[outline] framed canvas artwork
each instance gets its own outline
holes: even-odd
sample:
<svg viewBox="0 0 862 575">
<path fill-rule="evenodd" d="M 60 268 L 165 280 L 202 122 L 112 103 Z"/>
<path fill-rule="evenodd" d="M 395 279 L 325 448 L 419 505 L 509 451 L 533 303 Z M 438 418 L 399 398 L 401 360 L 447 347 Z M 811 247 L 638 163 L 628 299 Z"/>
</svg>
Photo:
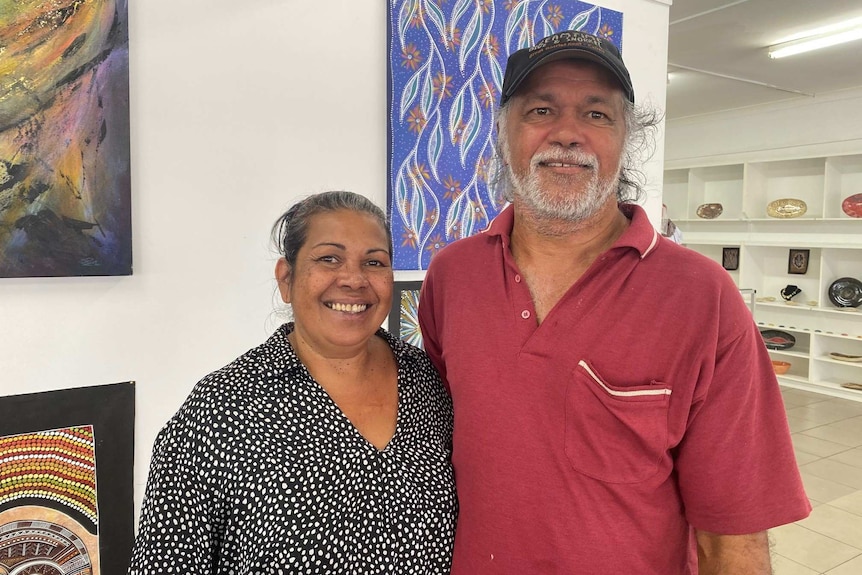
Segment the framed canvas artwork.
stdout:
<svg viewBox="0 0 862 575">
<path fill-rule="evenodd" d="M 0 417 L 0 573 L 102 575 L 127 572 L 133 539 L 133 479 L 134 383 L 117 384 L 4 397 L 0 397 L 0 413 L 13 416 Z"/>
<path fill-rule="evenodd" d="M 73 1 L 31 0 L 25 2 L 4 1 L 0 10 L 0 43 L 4 70 L 0 77 L 0 272 L 0 277 L 83 276 L 130 275 L 132 271 L 130 169 L 128 0 Z"/>
<path fill-rule="evenodd" d="M 739 266 L 739 260 L 740 248 L 736 247 L 724 247 L 722 251 L 722 265 L 726 270 L 731 271 L 737 270 Z"/>
<path fill-rule="evenodd" d="M 422 336 L 418 321 L 419 297 L 422 281 L 396 281 L 394 287 L 392 305 L 389 316 L 388 329 L 391 333 L 413 345 L 422 348 Z"/>
<path fill-rule="evenodd" d="M 788 259 L 788 274 L 807 274 L 810 255 L 810 250 L 806 249 L 790 249 Z"/>
<path fill-rule="evenodd" d="M 388 34 L 388 203 L 394 245 L 393 264 L 397 270 L 425 270 L 431 258 L 448 243 L 481 232 L 506 205 L 494 182 L 500 167 L 493 140 L 494 112 L 498 104 L 508 56 L 519 49 L 531 46 L 544 37 L 564 30 L 578 30 L 605 37 L 622 49 L 623 13 L 580 1 L 539 2 L 526 0 L 454 0 L 448 3 L 437 0 L 390 0 L 389 5 Z"/>
</svg>

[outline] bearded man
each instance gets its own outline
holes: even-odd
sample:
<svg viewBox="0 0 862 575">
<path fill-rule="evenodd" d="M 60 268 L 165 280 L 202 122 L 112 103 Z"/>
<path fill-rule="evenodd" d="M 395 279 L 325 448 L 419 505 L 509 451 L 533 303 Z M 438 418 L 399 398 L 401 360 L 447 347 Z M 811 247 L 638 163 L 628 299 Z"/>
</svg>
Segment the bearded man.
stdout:
<svg viewBox="0 0 862 575">
<path fill-rule="evenodd" d="M 609 41 L 579 32 L 560 32 L 512 55 L 508 61 L 497 119 L 498 146 L 508 206 L 482 234 L 453 243 L 432 259 L 423 285 L 419 313 L 424 345 L 449 387 L 455 410 L 453 459 L 460 506 L 452 575 L 603 574 L 621 575 L 770 574 L 767 529 L 804 518 L 811 510 L 801 484 L 777 381 L 767 352 L 750 313 L 729 275 L 716 263 L 659 235 L 636 202 L 640 189 L 631 164 L 645 131 L 656 123 L 656 116 L 636 107 L 631 79 L 618 51 Z"/>
</svg>

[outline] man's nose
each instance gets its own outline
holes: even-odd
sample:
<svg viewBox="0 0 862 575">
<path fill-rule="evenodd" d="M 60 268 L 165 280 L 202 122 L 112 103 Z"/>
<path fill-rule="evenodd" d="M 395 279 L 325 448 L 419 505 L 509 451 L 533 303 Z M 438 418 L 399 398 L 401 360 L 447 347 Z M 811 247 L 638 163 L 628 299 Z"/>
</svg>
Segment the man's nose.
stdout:
<svg viewBox="0 0 862 575">
<path fill-rule="evenodd" d="M 551 143 L 559 145 L 566 148 L 581 145 L 584 140 L 584 124 L 583 120 L 574 115 L 561 115 L 556 118 L 552 129 L 550 133 Z"/>
</svg>

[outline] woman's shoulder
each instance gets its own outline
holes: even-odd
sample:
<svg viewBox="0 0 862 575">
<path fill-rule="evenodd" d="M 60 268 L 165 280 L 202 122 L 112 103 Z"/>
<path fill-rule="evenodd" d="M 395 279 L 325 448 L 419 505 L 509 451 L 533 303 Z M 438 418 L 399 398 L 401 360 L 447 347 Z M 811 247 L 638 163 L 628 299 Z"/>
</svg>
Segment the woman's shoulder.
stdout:
<svg viewBox="0 0 862 575">
<path fill-rule="evenodd" d="M 197 382 L 174 418 L 191 418 L 196 421 L 217 417 L 226 412 L 239 410 L 263 397 L 272 395 L 289 374 L 299 367 L 297 358 L 289 349 L 286 338 L 290 327 L 286 324 L 279 328 L 263 343 L 249 350 L 224 366 L 206 375 Z"/>
</svg>

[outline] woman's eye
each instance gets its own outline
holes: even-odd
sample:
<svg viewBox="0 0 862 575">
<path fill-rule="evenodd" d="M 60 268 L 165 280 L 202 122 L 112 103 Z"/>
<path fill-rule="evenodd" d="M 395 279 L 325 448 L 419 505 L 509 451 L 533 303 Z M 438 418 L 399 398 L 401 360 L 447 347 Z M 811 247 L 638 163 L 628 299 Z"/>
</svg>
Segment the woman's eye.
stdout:
<svg viewBox="0 0 862 575">
<path fill-rule="evenodd" d="M 380 260 L 368 260 L 367 265 L 374 267 L 388 267 L 389 264 L 387 262 Z"/>
<path fill-rule="evenodd" d="M 329 255 L 325 255 L 317 258 L 317 261 L 322 262 L 328 263 L 332 263 L 337 262 L 337 260 L 336 256 Z"/>
</svg>

